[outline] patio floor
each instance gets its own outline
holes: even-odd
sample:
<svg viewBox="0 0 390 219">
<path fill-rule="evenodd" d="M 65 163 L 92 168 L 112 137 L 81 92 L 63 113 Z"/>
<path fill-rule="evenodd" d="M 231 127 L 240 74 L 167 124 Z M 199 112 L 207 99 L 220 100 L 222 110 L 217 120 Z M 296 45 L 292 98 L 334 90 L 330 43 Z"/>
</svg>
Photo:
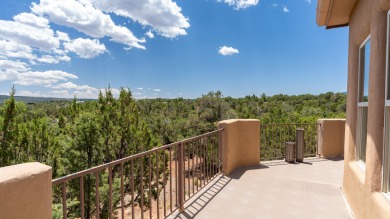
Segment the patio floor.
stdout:
<svg viewBox="0 0 390 219">
<path fill-rule="evenodd" d="M 305 159 L 305 163 L 289 164 L 283 161 L 263 162 L 259 165 L 247 167 L 243 167 L 236 170 L 229 176 L 219 176 L 207 185 L 204 189 L 200 191 L 192 198 L 185 203 L 185 211 L 182 213 L 174 213 L 169 218 L 219 218 L 223 219 L 236 218 L 328 218 L 336 219 L 341 218 L 353 218 L 350 213 L 348 206 L 344 198 L 341 190 L 343 171 L 343 157 L 331 159 L 311 158 Z"/>
</svg>

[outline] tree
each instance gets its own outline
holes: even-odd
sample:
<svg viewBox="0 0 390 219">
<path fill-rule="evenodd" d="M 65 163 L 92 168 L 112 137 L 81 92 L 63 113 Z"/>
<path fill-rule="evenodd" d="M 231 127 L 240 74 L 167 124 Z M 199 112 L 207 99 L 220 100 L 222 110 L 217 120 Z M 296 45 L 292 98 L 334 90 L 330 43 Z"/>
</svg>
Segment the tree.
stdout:
<svg viewBox="0 0 390 219">
<path fill-rule="evenodd" d="M 16 92 L 15 87 L 13 86 L 10 92 L 10 97 L 5 103 L 3 116 L 2 135 L 0 155 L 0 166 L 4 166 L 12 164 L 14 159 L 15 159 L 14 154 L 12 152 L 12 148 L 16 145 L 14 145 L 17 133 L 17 126 L 15 122 L 16 115 L 17 113 L 15 101 L 14 96 Z"/>
</svg>

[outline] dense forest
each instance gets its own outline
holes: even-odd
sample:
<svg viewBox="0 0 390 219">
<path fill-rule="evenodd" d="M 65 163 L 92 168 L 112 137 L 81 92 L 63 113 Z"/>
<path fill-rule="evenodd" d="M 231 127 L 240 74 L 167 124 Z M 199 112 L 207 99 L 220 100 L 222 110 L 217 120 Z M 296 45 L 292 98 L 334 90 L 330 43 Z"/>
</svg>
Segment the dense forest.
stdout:
<svg viewBox="0 0 390 219">
<path fill-rule="evenodd" d="M 15 89 L 12 88 L 9 98 L 0 105 L 0 167 L 27 162 L 37 161 L 53 167 L 53 179 L 151 149 L 155 147 L 172 143 L 217 129 L 218 122 L 225 119 L 246 118 L 259 119 L 262 124 L 283 123 L 315 123 L 318 118 L 344 118 L 346 107 L 346 95 L 341 93 L 334 93 L 330 92 L 318 95 L 303 95 L 291 96 L 282 94 L 269 96 L 263 93 L 259 96 L 253 95 L 240 98 L 224 97 L 221 92 L 211 92 L 196 99 L 135 99 L 129 88 L 122 88 L 118 97 L 114 97 L 110 88 L 100 93 L 97 100 L 50 100 L 29 104 L 15 99 Z M 68 202 L 70 216 L 75 217 L 79 211 L 78 206 L 77 192 L 79 188 L 77 183 L 70 183 Z M 92 176 L 85 179 L 86 195 L 86 212 L 87 219 L 95 210 L 92 199 L 94 195 L 91 189 L 96 179 Z M 61 218 L 61 201 L 58 188 L 53 188 L 53 218 Z M 162 171 L 167 168 L 168 163 L 161 163 L 165 158 L 152 157 L 153 160 L 143 160 L 146 164 L 150 162 L 156 166 Z M 100 211 L 102 218 L 106 218 L 108 210 L 107 199 L 103 199 Z M 100 180 L 99 190 L 103 194 L 107 194 L 107 184 Z M 139 203 L 140 187 L 136 186 L 138 197 L 135 201 Z M 117 175 L 119 170 L 113 169 L 113 176 Z M 159 193 L 153 193 L 154 200 L 158 197 Z M 116 189 L 119 185 L 113 177 Z M 107 171 L 101 177 L 107 178 Z M 125 192 L 130 188 L 127 180 L 127 188 Z M 135 166 L 137 172 L 140 166 Z M 120 201 L 116 198 L 114 204 Z M 157 163 L 156 159 L 161 161 Z"/>
<path fill-rule="evenodd" d="M 53 177 L 56 177 L 120 158 L 161 145 L 167 144 L 207 132 L 215 130 L 218 122 L 225 119 L 240 118 L 246 118 L 259 119 L 262 124 L 277 123 L 315 123 L 318 118 L 344 118 L 346 107 L 346 95 L 341 93 L 334 93 L 330 92 L 318 95 L 278 95 L 268 96 L 264 93 L 259 96 L 253 95 L 240 98 L 224 97 L 221 92 L 211 92 L 196 99 L 147 99 L 135 100 L 128 88 L 122 88 L 118 97 L 114 97 L 110 89 L 100 93 L 97 100 L 79 101 L 75 98 L 71 101 L 65 100 L 50 101 L 31 104 L 15 101 L 15 89 L 11 90 L 9 99 L 0 105 L 0 125 L 1 129 L 0 138 L 1 145 L 0 156 L 0 167 L 30 161 L 38 161 L 54 167 Z"/>
</svg>

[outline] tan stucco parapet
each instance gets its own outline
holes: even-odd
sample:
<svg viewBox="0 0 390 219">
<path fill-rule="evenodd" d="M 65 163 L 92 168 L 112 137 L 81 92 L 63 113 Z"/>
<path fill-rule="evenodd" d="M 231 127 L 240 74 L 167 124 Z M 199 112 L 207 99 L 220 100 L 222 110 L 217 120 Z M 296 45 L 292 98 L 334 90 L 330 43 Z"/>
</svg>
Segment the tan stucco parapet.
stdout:
<svg viewBox="0 0 390 219">
<path fill-rule="evenodd" d="M 230 120 L 226 120 L 219 122 L 219 128 L 223 128 L 222 137 L 221 147 L 222 152 L 223 172 L 226 175 L 228 175 L 237 168 L 242 166 L 251 165 L 258 165 L 260 162 L 260 121 L 255 119 L 234 119 Z"/>
<path fill-rule="evenodd" d="M 320 156 L 325 158 L 344 155 L 344 149 L 345 127 L 345 119 L 317 119 L 318 129 L 317 135 L 318 139 L 318 153 Z"/>
<path fill-rule="evenodd" d="M 37 162 L 33 162 L 0 168 L 0 219 L 17 218 L 43 219 L 52 217 L 52 168 Z"/>
</svg>

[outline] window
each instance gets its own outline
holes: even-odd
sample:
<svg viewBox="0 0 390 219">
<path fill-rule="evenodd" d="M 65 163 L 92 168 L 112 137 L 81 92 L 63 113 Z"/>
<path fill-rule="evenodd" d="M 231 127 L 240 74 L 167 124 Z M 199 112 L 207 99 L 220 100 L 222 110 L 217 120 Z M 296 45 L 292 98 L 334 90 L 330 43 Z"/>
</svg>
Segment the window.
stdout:
<svg viewBox="0 0 390 219">
<path fill-rule="evenodd" d="M 390 86 L 390 81 L 389 83 L 390 77 L 390 72 L 389 59 L 390 53 L 389 48 L 390 50 L 390 45 L 389 39 L 390 41 L 389 30 L 390 32 L 389 21 L 388 23 L 387 31 L 387 35 L 386 68 L 386 78 L 385 101 L 385 110 L 384 114 L 385 118 L 384 125 L 384 140 L 383 163 L 383 178 L 382 182 L 383 182 L 382 188 L 383 192 L 389 193 L 390 195 Z M 390 18 L 390 10 L 388 13 L 388 22 Z"/>
<path fill-rule="evenodd" d="M 367 117 L 369 94 L 368 96 L 369 84 L 369 70 L 370 48 L 370 37 L 367 38 L 360 47 L 359 52 L 359 59 L 358 82 L 358 96 L 357 119 L 356 152 L 356 156 L 358 161 L 365 163 L 366 158 L 366 148 L 367 126 Z"/>
</svg>

